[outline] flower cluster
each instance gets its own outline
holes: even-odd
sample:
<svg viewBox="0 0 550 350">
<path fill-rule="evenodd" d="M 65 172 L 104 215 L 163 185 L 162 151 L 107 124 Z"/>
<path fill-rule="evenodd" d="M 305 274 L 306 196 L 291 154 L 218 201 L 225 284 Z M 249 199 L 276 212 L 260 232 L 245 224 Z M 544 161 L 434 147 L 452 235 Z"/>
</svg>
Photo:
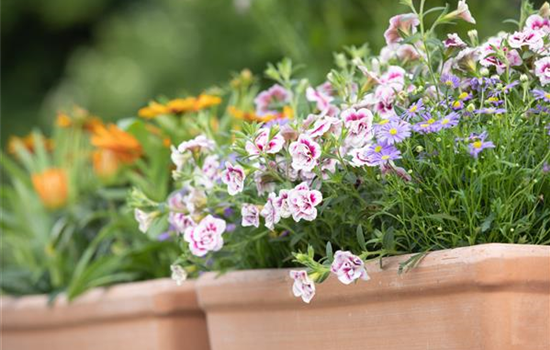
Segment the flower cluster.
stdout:
<svg viewBox="0 0 550 350">
<path fill-rule="evenodd" d="M 230 107 L 228 112 L 238 118 L 256 122 L 236 131 L 230 148 L 203 135 L 172 148 L 172 159 L 176 167 L 173 175 L 183 188 L 168 199 L 170 226 L 183 236 L 183 258 L 190 264 L 212 269 L 293 266 L 292 258 L 308 270 L 292 270 L 293 294 L 309 304 L 315 293 L 315 285 L 333 273 L 343 284 L 369 279 L 365 266 L 366 257 L 377 257 L 494 241 L 525 241 L 527 236 L 509 235 L 511 225 L 517 224 L 525 234 L 537 241 L 548 235 L 549 212 L 542 209 L 543 193 L 549 186 L 544 168 L 550 159 L 549 134 L 550 95 L 545 90 L 550 81 L 550 25 L 547 11 L 526 13 L 518 31 L 499 34 L 480 44 L 475 30 L 466 36 L 450 32 L 442 41 L 436 38 L 433 28 L 459 20 L 476 24 L 465 0 L 461 0 L 455 10 L 442 9 L 428 32 L 424 13 L 409 2 L 412 12 L 392 17 L 384 36 L 387 44 L 377 56 L 370 56 L 366 47 L 353 47 L 336 56 L 337 66 L 320 86 L 292 78 L 292 65 L 287 59 L 265 72 L 277 83 L 253 97 L 255 112 L 246 112 Z M 519 191 L 498 174 L 523 166 L 512 176 L 524 185 Z M 521 196 L 521 205 L 511 204 Z M 291 253 L 307 249 L 308 253 Z M 339 248 L 333 255 L 332 246 Z"/>
</svg>

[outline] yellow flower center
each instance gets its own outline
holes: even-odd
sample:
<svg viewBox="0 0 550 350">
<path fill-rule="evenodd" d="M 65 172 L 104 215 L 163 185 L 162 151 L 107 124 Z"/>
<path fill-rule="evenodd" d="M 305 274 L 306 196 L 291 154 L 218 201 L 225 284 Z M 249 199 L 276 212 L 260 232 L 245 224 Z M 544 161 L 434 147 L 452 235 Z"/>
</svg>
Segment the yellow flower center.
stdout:
<svg viewBox="0 0 550 350">
<path fill-rule="evenodd" d="M 442 120 L 441 123 L 441 124 L 445 125 L 449 123 L 449 119 L 446 118 Z"/>
<path fill-rule="evenodd" d="M 450 80 L 448 80 L 444 83 L 448 86 L 452 86 L 453 84 L 454 83 Z"/>
<path fill-rule="evenodd" d="M 459 108 L 461 104 L 460 101 L 456 101 L 453 103 L 453 107 L 455 108 Z"/>
<path fill-rule="evenodd" d="M 432 124 L 435 123 L 435 119 L 431 118 L 428 120 L 427 121 L 428 124 Z"/>
<path fill-rule="evenodd" d="M 386 160 L 390 158 L 388 155 L 385 155 L 381 157 L 381 159 Z"/>
<path fill-rule="evenodd" d="M 477 148 L 478 149 L 482 147 L 482 143 L 481 141 L 477 141 L 473 143 L 474 148 Z"/>
<path fill-rule="evenodd" d="M 495 97 L 491 97 L 487 99 L 487 101 L 492 102 L 497 102 L 498 100 L 499 99 Z"/>
<path fill-rule="evenodd" d="M 419 125 L 423 128 L 426 128 L 430 125 L 426 123 L 424 123 Z"/>
<path fill-rule="evenodd" d="M 385 120 L 381 120 L 378 124 L 379 125 L 384 125 L 388 123 L 390 121 L 387 119 L 383 119 Z"/>
<path fill-rule="evenodd" d="M 461 100 L 463 100 L 467 98 L 468 97 L 468 93 L 466 92 L 462 92 L 459 96 L 458 98 Z"/>
<path fill-rule="evenodd" d="M 389 130 L 389 133 L 392 135 L 396 135 L 398 133 L 397 129 L 393 128 Z"/>
<path fill-rule="evenodd" d="M 550 99 L 550 93 L 546 93 L 545 96 L 545 98 Z"/>
<path fill-rule="evenodd" d="M 413 105 L 409 110 L 409 112 L 413 112 L 412 113 L 416 112 L 418 108 L 417 105 Z"/>
<path fill-rule="evenodd" d="M 378 153 L 382 150 L 382 146 L 376 146 L 374 150 L 377 154 Z"/>
</svg>

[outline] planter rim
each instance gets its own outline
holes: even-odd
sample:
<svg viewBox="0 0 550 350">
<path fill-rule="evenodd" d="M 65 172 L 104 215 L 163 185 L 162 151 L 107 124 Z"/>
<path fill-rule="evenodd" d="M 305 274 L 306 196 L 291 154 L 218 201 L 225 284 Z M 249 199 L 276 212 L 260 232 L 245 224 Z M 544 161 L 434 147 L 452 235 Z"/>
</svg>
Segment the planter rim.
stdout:
<svg viewBox="0 0 550 350">
<path fill-rule="evenodd" d="M 427 295 L 461 293 L 474 290 L 486 292 L 507 290 L 550 294 L 550 246 L 491 243 L 431 252 L 421 259 L 420 263 L 407 272 L 398 275 L 399 264 L 405 261 L 413 254 L 383 258 L 381 268 L 378 259 L 364 264 L 371 278 L 369 281 L 358 281 L 354 284 L 344 285 L 332 274 L 323 284 L 316 284 L 317 292 L 310 305 L 306 304 L 291 293 L 292 281 L 289 275 L 289 269 L 272 269 L 233 271 L 222 275 L 212 272 L 203 275 L 197 281 L 197 291 L 200 305 L 207 313 L 213 311 L 220 312 L 241 309 L 256 309 L 329 307 L 344 304 L 367 303 L 369 299 L 379 301 L 390 301 L 398 297 L 422 297 Z M 518 264 L 525 267 L 526 274 L 512 273 L 505 267 Z M 549 267 L 535 272 L 528 268 L 534 264 Z M 433 278 L 435 272 L 437 278 Z"/>
<path fill-rule="evenodd" d="M 48 295 L 37 295 L 17 297 L 6 296 L 0 297 L 0 310 L 2 314 L 2 330 L 53 328 L 82 323 L 91 323 L 108 320 L 112 321 L 121 319 L 143 317 L 163 317 L 181 313 L 202 313 L 197 301 L 195 289 L 195 281 L 185 281 L 180 287 L 172 280 L 167 278 L 122 284 L 109 287 L 94 288 L 70 303 L 65 296 L 59 296 L 52 305 L 48 305 Z"/>
</svg>

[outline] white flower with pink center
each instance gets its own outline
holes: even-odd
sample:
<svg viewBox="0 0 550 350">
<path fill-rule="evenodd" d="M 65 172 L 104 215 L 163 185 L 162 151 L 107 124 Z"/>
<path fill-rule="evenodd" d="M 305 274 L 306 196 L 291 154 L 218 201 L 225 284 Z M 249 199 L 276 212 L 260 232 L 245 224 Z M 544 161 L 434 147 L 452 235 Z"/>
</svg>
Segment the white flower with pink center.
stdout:
<svg viewBox="0 0 550 350">
<path fill-rule="evenodd" d="M 209 139 L 204 135 L 200 135 L 191 140 L 182 142 L 178 147 L 178 151 L 181 153 L 185 153 L 187 151 L 200 151 L 205 150 L 210 151 L 215 148 L 215 143 L 213 140 Z"/>
<path fill-rule="evenodd" d="M 203 165 L 201 169 L 196 168 L 197 183 L 203 186 L 208 189 L 212 188 L 219 176 L 219 170 L 220 166 L 219 157 L 216 155 L 210 155 L 205 158 Z"/>
<path fill-rule="evenodd" d="M 292 269 L 290 272 L 290 276 L 294 281 L 292 291 L 295 297 L 301 297 L 304 302 L 309 303 L 315 295 L 315 285 L 313 281 L 309 277 L 306 271 L 302 270 L 297 271 Z"/>
<path fill-rule="evenodd" d="M 399 42 L 403 40 L 402 34 L 410 35 L 416 32 L 416 28 L 420 23 L 418 16 L 412 13 L 407 14 L 403 14 L 392 17 L 389 21 L 390 24 L 384 35 L 387 45 Z"/>
<path fill-rule="evenodd" d="M 187 228 L 184 235 L 184 240 L 189 243 L 189 248 L 192 254 L 200 257 L 204 256 L 211 251 L 219 251 L 223 246 L 224 242 L 222 236 L 226 228 L 226 222 L 223 220 L 209 215 L 202 219 L 200 223 L 194 227 Z"/>
<path fill-rule="evenodd" d="M 341 120 L 335 117 L 325 116 L 316 120 L 312 128 L 306 131 L 307 135 L 313 138 L 321 137 L 326 133 L 330 131 L 335 135 L 339 135 L 341 130 Z"/>
<path fill-rule="evenodd" d="M 246 203 L 242 205 L 241 210 L 242 221 L 241 224 L 244 227 L 248 227 L 253 226 L 257 228 L 258 228 L 260 223 L 259 219 L 260 211 L 257 206 L 253 204 Z"/>
<path fill-rule="evenodd" d="M 530 50 L 536 52 L 542 49 L 544 45 L 543 39 L 541 35 L 538 31 L 528 29 L 521 32 L 516 32 L 508 37 L 508 44 L 513 48 L 520 49 L 524 46 L 528 46 Z"/>
<path fill-rule="evenodd" d="M 147 233 L 155 217 L 153 213 L 148 213 L 137 208 L 134 211 L 134 217 L 137 222 L 138 222 L 139 226 L 139 230 L 143 233 Z"/>
<path fill-rule="evenodd" d="M 529 16 L 526 21 L 525 28 L 536 31 L 540 31 L 543 34 L 550 34 L 550 19 L 548 18 L 544 18 L 538 14 L 534 14 L 534 15 Z"/>
<path fill-rule="evenodd" d="M 361 148 L 352 149 L 348 154 L 351 155 L 352 159 L 350 163 L 353 167 L 372 166 L 378 165 L 373 159 L 369 151 L 371 147 L 369 144 Z"/>
<path fill-rule="evenodd" d="M 505 52 L 506 56 L 509 66 L 520 66 L 523 62 L 519 54 L 516 50 L 511 50 L 507 47 L 501 46 L 503 38 L 501 37 L 494 37 L 490 39 L 481 47 L 482 59 L 480 60 L 480 64 L 486 67 L 494 66 L 498 74 L 501 74 L 505 72 L 507 67 L 506 63 L 500 60 L 497 56 L 496 49 L 501 49 Z"/>
<path fill-rule="evenodd" d="M 457 8 L 454 12 L 456 16 L 456 17 L 460 18 L 469 23 L 475 24 L 476 22 L 469 10 L 469 8 L 467 4 L 466 5 L 466 0 L 459 0 Z"/>
<path fill-rule="evenodd" d="M 291 91 L 290 92 L 280 85 L 276 84 L 267 90 L 262 92 L 256 97 L 254 101 L 256 105 L 256 114 L 260 116 L 264 116 L 272 114 L 279 114 L 283 107 L 289 103 L 292 97 Z"/>
<path fill-rule="evenodd" d="M 260 214 L 265 220 L 265 225 L 268 229 L 273 230 L 275 225 L 279 222 L 281 217 L 279 211 L 277 207 L 276 201 L 277 197 L 275 193 L 269 193 L 268 199 L 261 211 Z"/>
<path fill-rule="evenodd" d="M 309 221 L 315 220 L 317 216 L 317 210 L 316 206 L 320 204 L 323 198 L 321 192 L 314 190 L 310 190 L 307 183 L 303 182 L 293 189 L 289 191 L 287 201 L 289 207 L 293 218 L 297 223 L 302 219 Z"/>
<path fill-rule="evenodd" d="M 382 87 L 386 88 L 386 90 L 391 90 L 393 95 L 394 93 L 402 91 L 405 85 L 405 81 L 406 71 L 402 68 L 398 66 L 389 66 L 386 72 L 379 78 L 379 82 Z M 382 93 L 377 93 L 376 95 L 380 96 Z"/>
<path fill-rule="evenodd" d="M 228 161 L 226 164 L 226 169 L 222 172 L 221 176 L 221 180 L 227 185 L 228 189 L 228 193 L 232 196 L 236 195 L 238 193 L 242 192 L 244 187 L 245 173 L 243 168 L 239 165 L 233 165 Z"/>
<path fill-rule="evenodd" d="M 306 90 L 306 96 L 307 100 L 311 102 L 315 102 L 318 110 L 323 111 L 329 110 L 331 106 L 331 102 L 333 101 L 333 97 L 328 94 L 326 94 L 323 90 L 319 89 L 315 89 L 312 87 L 308 87 Z"/>
<path fill-rule="evenodd" d="M 333 262 L 331 266 L 331 270 L 338 278 L 341 282 L 347 285 L 353 282 L 358 279 L 368 280 L 370 279 L 365 268 L 363 260 L 359 257 L 353 254 L 348 251 L 342 251 L 340 250 L 335 252 Z"/>
<path fill-rule="evenodd" d="M 465 42 L 459 37 L 457 33 L 453 33 L 451 34 L 447 34 L 447 38 L 444 42 L 444 46 L 448 48 L 464 48 L 467 46 Z"/>
<path fill-rule="evenodd" d="M 289 190 L 288 190 L 283 189 L 279 191 L 279 195 L 276 197 L 275 201 L 275 205 L 278 211 L 280 216 L 283 218 L 289 218 L 292 214 L 292 213 L 289 206 L 288 201 Z"/>
<path fill-rule="evenodd" d="M 187 215 L 183 213 L 179 212 L 170 212 L 168 217 L 168 221 L 179 234 L 184 234 L 187 229 L 191 227 L 195 227 L 197 225 L 196 224 L 190 215 Z"/>
<path fill-rule="evenodd" d="M 311 171 L 317 164 L 319 158 L 321 154 L 321 148 L 319 144 L 314 141 L 308 136 L 304 134 L 301 134 L 296 142 L 291 143 L 289 150 L 292 157 L 292 167 L 296 170 L 300 170 Z"/>
<path fill-rule="evenodd" d="M 279 133 L 275 134 L 270 140 L 270 129 L 266 128 L 261 129 L 252 142 L 250 141 L 247 142 L 245 148 L 248 153 L 252 156 L 262 154 L 260 153 L 274 154 L 278 153 L 283 148 L 285 141 L 283 137 Z"/>
<path fill-rule="evenodd" d="M 374 137 L 372 124 L 373 120 L 373 115 L 369 110 L 364 108 L 357 110 L 351 108 L 342 112 L 341 117 L 348 132 L 346 138 L 346 145 L 354 147 L 361 147 Z"/>
<path fill-rule="evenodd" d="M 329 172 L 330 173 L 335 173 L 338 162 L 336 159 L 332 158 L 327 158 L 322 160 L 319 167 L 321 171 L 321 175 L 322 179 L 327 180 L 330 178 Z M 302 178 L 309 181 L 313 180 L 313 179 L 316 175 L 316 173 L 312 172 L 310 172 L 302 171 Z"/>
<path fill-rule="evenodd" d="M 544 85 L 550 84 L 550 57 L 544 57 L 534 62 L 535 68 L 535 74 L 539 79 L 541 83 L 541 85 L 546 86 Z"/>
</svg>

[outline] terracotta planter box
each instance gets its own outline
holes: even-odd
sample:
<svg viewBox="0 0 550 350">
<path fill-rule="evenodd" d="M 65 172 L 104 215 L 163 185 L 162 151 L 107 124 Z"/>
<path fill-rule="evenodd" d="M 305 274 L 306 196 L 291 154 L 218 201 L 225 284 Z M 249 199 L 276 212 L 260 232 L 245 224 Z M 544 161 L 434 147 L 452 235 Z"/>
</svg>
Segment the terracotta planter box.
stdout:
<svg viewBox="0 0 550 350">
<path fill-rule="evenodd" d="M 171 279 L 157 280 L 119 285 L 107 289 L 101 288 L 92 290 L 69 305 L 65 300 L 58 300 L 53 307 L 47 306 L 47 296 L 33 296 L 18 298 L 1 298 L 2 326 L 2 349 L 11 350 L 33 349 L 48 350 L 74 350 L 99 349 L 103 350 L 182 349 L 199 350 L 208 349 L 208 340 L 205 317 L 198 306 L 193 282 L 187 282 L 178 287 Z"/>
<path fill-rule="evenodd" d="M 207 315 L 212 350 L 283 349 L 385 349 L 430 349 L 499 350 L 514 349 L 529 350 L 550 348 L 550 246 L 491 244 L 429 253 L 417 267 L 404 274 L 397 274 L 399 262 L 405 261 L 407 257 L 384 258 L 382 270 L 377 261 L 366 265 L 372 280 L 346 286 L 342 284 L 333 276 L 317 287 L 317 294 L 308 306 L 290 293 L 292 283 L 287 270 L 272 270 L 233 272 L 218 278 L 212 274 L 203 275 L 198 284 L 199 301 Z"/>
</svg>

